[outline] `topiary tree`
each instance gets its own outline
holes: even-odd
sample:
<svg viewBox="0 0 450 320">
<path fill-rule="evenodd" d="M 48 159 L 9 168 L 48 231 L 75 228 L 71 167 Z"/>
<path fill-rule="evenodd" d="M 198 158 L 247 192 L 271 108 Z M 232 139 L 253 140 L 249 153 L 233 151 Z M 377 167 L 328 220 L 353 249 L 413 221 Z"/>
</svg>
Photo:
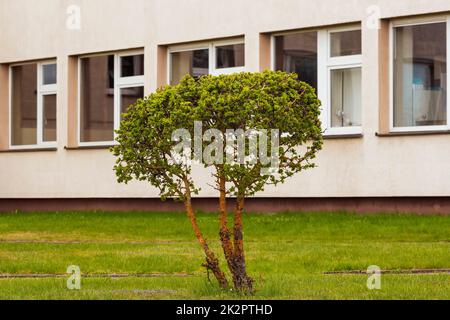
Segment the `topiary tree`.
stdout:
<svg viewBox="0 0 450 320">
<path fill-rule="evenodd" d="M 208 245 L 197 223 L 191 197 L 201 191 L 195 186 L 192 176 L 192 167 L 198 164 L 213 169 L 214 187 L 218 192 L 219 232 L 221 244 L 234 287 L 237 291 L 249 293 L 254 292 L 253 279 L 247 274 L 244 250 L 243 227 L 243 215 L 245 199 L 263 190 L 266 185 L 282 183 L 288 178 L 303 170 L 314 167 L 313 160 L 323 143 L 320 119 L 320 103 L 314 91 L 308 84 L 298 81 L 297 75 L 280 72 L 266 71 L 262 73 L 241 73 L 217 76 L 204 76 L 196 80 L 187 75 L 178 86 L 166 86 L 130 107 L 124 116 L 117 137 L 118 146 L 111 148 L 117 160 L 114 168 L 120 183 L 135 179 L 148 182 L 159 189 L 162 199 L 171 198 L 183 201 L 196 236 L 204 251 L 206 260 L 204 267 L 213 273 L 221 288 L 229 288 L 227 277 L 220 267 L 218 258 Z M 227 202 L 230 198 L 235 202 L 233 214 L 234 219 L 232 227 L 228 222 Z"/>
</svg>

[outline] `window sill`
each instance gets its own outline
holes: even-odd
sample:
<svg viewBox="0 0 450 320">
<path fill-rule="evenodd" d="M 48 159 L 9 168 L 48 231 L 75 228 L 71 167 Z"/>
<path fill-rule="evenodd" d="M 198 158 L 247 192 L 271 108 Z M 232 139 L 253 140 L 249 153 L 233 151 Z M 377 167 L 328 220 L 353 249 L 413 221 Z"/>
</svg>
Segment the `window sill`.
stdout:
<svg viewBox="0 0 450 320">
<path fill-rule="evenodd" d="M 352 139 L 363 138 L 363 134 L 361 133 L 357 133 L 359 134 L 332 134 L 326 135 L 326 134 L 323 136 L 324 140 L 342 139 Z"/>
<path fill-rule="evenodd" d="M 58 148 L 54 147 L 38 147 L 34 148 L 25 148 L 21 149 L 21 148 L 14 149 L 10 149 L 0 150 L 0 153 L 16 153 L 35 152 L 53 152 L 58 150 Z"/>
<path fill-rule="evenodd" d="M 409 136 L 413 136 L 434 135 L 443 135 L 450 134 L 450 130 L 436 130 L 434 131 L 418 131 L 398 132 L 380 133 L 376 133 L 374 134 L 378 137 L 394 137 Z"/>
<path fill-rule="evenodd" d="M 109 145 L 105 145 L 89 146 L 79 146 L 71 147 L 65 146 L 64 149 L 69 151 L 76 150 L 97 150 L 108 149 L 114 146 L 113 144 Z"/>
</svg>

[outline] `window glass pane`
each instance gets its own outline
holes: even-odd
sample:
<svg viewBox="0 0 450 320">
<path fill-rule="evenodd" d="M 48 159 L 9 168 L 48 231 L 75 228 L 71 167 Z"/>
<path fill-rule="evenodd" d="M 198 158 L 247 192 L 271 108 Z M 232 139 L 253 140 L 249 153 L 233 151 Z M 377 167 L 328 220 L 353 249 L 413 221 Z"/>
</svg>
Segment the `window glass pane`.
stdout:
<svg viewBox="0 0 450 320">
<path fill-rule="evenodd" d="M 331 70 L 331 127 L 344 127 L 361 126 L 361 68 L 350 68 L 346 69 L 339 69 Z"/>
<path fill-rule="evenodd" d="M 47 64 L 49 65 L 44 65 L 42 66 L 43 76 L 43 84 L 46 85 L 52 84 L 56 84 L 57 74 L 57 65 L 55 64 Z"/>
<path fill-rule="evenodd" d="M 110 89 L 114 89 L 115 83 L 115 59 L 114 55 L 111 55 L 107 56 L 108 63 L 107 61 L 108 74 L 108 85 Z"/>
<path fill-rule="evenodd" d="M 129 106 L 135 103 L 138 99 L 142 99 L 144 96 L 144 88 L 142 87 L 133 87 L 131 88 L 124 88 L 120 90 L 121 108 L 121 114 L 126 112 Z"/>
<path fill-rule="evenodd" d="M 241 67 L 245 65 L 245 48 L 244 44 L 237 44 L 233 45 L 220 46 L 216 47 L 216 69 L 226 68 Z"/>
<path fill-rule="evenodd" d="M 345 56 L 352 55 L 357 55 L 361 54 L 361 30 L 354 30 L 352 31 L 338 32 L 334 32 L 330 34 L 330 51 L 331 57 Z"/>
<path fill-rule="evenodd" d="M 400 27 L 395 28 L 394 88 L 394 127 L 401 127 L 441 125 L 447 125 L 446 116 L 447 85 L 446 80 L 447 73 L 446 23 L 434 23 L 421 25 Z"/>
<path fill-rule="evenodd" d="M 56 134 L 57 124 L 56 126 L 57 121 L 56 117 L 57 113 L 56 103 L 57 97 L 55 93 L 51 95 L 44 95 L 42 98 L 43 104 L 42 102 L 43 110 L 43 142 L 51 142 L 56 141 Z"/>
<path fill-rule="evenodd" d="M 179 52 L 175 52 L 171 54 L 171 79 L 170 84 L 174 85 L 178 84 L 185 75 L 189 74 L 195 77 L 199 77 L 203 75 L 207 75 L 209 72 L 209 49 L 202 49 L 200 50 L 196 50 Z"/>
<path fill-rule="evenodd" d="M 139 76 L 144 75 L 144 55 L 134 55 L 132 56 L 125 56 L 121 57 L 121 77 Z"/>
<path fill-rule="evenodd" d="M 315 88 L 317 88 L 317 32 L 305 32 L 307 33 L 302 33 L 279 36 L 275 36 L 275 66 L 276 70 L 288 72 L 297 73 L 300 80 L 308 83 Z"/>
<path fill-rule="evenodd" d="M 28 65 L 18 66 L 12 67 L 12 86 L 11 103 L 12 113 L 11 118 L 12 124 L 11 137 L 12 145 L 32 145 L 37 144 L 37 64 L 30 64 Z"/>
<path fill-rule="evenodd" d="M 81 81 L 80 85 L 81 89 L 80 96 L 81 109 L 80 138 L 81 142 L 108 141 L 113 141 L 114 133 L 114 56 L 100 56 L 81 59 Z"/>
</svg>

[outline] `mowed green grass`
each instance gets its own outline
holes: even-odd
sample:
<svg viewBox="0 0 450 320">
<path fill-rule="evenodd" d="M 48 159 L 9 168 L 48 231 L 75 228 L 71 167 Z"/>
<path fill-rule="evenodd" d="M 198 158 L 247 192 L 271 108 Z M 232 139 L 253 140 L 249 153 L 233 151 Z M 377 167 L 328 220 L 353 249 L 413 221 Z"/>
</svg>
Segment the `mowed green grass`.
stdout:
<svg viewBox="0 0 450 320">
<path fill-rule="evenodd" d="M 189 221 L 183 213 L 124 213 L 75 212 L 71 213 L 20 213 L 0 215 L 0 274 L 65 274 L 68 265 L 78 265 L 83 274 L 129 274 L 130 277 L 115 279 L 105 277 L 83 278 L 81 290 L 67 290 L 65 278 L 29 279 L 8 278 L 0 280 L 0 299 L 250 299 L 231 292 L 220 292 L 214 283 L 209 283 L 202 265 L 203 254 L 193 235 Z M 382 290 L 367 290 L 367 275 L 324 275 L 328 271 L 365 270 L 370 265 L 377 265 L 384 269 L 433 269 L 450 268 L 450 216 L 386 215 L 361 215 L 342 213 L 322 213 L 306 214 L 284 213 L 271 215 L 249 214 L 244 217 L 247 263 L 249 272 L 256 281 L 257 293 L 252 299 L 450 299 L 450 274 L 394 275 L 382 275 Z M 218 215 L 201 213 L 198 220 L 212 246 L 223 260 L 218 239 Z M 135 276 L 144 273 L 158 276 L 145 278 Z"/>
</svg>

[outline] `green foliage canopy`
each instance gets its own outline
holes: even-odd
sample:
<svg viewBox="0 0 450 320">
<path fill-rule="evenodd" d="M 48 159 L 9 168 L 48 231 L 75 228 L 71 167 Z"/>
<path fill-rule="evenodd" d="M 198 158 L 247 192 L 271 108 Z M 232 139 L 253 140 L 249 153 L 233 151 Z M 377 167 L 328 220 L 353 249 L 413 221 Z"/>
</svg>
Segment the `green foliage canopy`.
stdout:
<svg viewBox="0 0 450 320">
<path fill-rule="evenodd" d="M 202 121 L 202 133 L 214 128 L 226 135 L 227 130 L 260 131 L 277 129 L 278 134 L 269 137 L 265 143 L 267 148 L 278 155 L 277 172 L 260 170 L 273 166 L 259 155 L 255 159 L 214 165 L 216 174 L 225 175 L 229 195 L 245 198 L 263 190 L 265 185 L 282 183 L 289 177 L 303 170 L 314 167 L 313 160 L 323 143 L 320 119 L 320 103 L 313 88 L 307 84 L 298 80 L 297 75 L 276 71 L 267 71 L 260 73 L 241 73 L 217 76 L 204 76 L 197 79 L 187 76 L 176 86 L 167 86 L 130 106 L 121 123 L 116 139 L 118 144 L 111 149 L 117 158 L 114 168 L 119 182 L 128 182 L 133 179 L 145 181 L 158 188 L 163 199 L 169 197 L 183 200 L 186 191 L 198 193 L 199 189 L 195 187 L 192 177 L 192 163 L 181 163 L 174 161 L 173 150 L 179 142 L 172 139 L 173 131 L 183 128 L 194 138 L 195 121 Z M 232 155 L 234 159 L 240 158 L 235 149 L 231 151 L 224 144 L 221 151 Z M 210 141 L 201 140 L 203 149 L 207 148 Z M 274 151 L 272 142 L 276 137 L 279 141 Z M 191 157 L 194 158 L 194 148 L 191 148 Z M 246 142 L 251 138 L 245 135 Z M 212 166 L 204 162 L 203 166 Z"/>
</svg>

